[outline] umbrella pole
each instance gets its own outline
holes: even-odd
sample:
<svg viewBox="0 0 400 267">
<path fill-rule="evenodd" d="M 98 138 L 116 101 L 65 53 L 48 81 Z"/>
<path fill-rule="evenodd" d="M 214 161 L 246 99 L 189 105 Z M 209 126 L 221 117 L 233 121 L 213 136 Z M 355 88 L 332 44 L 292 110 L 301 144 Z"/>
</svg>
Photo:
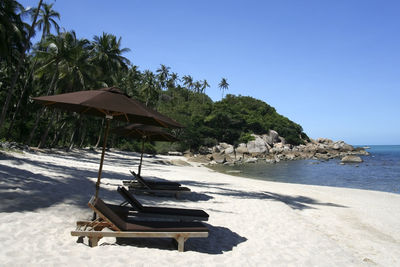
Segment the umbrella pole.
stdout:
<svg viewBox="0 0 400 267">
<path fill-rule="evenodd" d="M 140 177 L 141 173 L 142 162 L 144 150 L 144 138 L 142 138 L 142 148 L 140 162 L 138 169 L 138 174 Z"/>
<path fill-rule="evenodd" d="M 96 184 L 96 188 L 95 199 L 97 199 L 100 186 L 101 175 L 102 173 L 103 164 L 105 153 L 106 145 L 108 137 L 110 121 L 110 118 L 106 118 L 106 126 L 104 138 L 102 152 L 100 164 L 98 174 L 98 178 Z"/>
</svg>

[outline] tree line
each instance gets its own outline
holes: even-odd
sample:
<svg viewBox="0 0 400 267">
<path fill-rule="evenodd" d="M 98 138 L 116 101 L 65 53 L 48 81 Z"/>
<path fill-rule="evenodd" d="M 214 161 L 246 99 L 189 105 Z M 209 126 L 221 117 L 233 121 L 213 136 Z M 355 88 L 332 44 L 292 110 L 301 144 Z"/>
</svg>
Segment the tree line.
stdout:
<svg viewBox="0 0 400 267">
<path fill-rule="evenodd" d="M 196 149 L 203 145 L 208 146 L 223 142 L 235 144 L 246 139 L 250 133 L 264 133 L 271 129 L 277 130 L 291 144 L 300 144 L 307 138 L 301 126 L 278 114 L 274 109 L 264 102 L 250 97 L 228 95 L 224 96 L 229 87 L 228 79 L 222 78 L 218 86 L 222 93 L 222 101 L 213 102 L 208 96 L 206 90 L 211 87 L 206 79 L 196 80 L 190 75 L 181 76 L 162 63 L 155 71 L 147 70 L 142 71 L 123 55 L 131 49 L 122 47 L 121 38 L 109 33 L 103 33 L 90 40 L 83 38 L 77 38 L 75 31 L 61 31 L 59 26 L 60 14 L 53 9 L 53 5 L 39 0 L 37 7 L 27 10 L 16 0 L 2 0 L 0 6 L 0 103 L 3 103 L 0 119 L 0 135 L 2 139 L 40 147 L 76 147 L 98 146 L 101 139 L 103 121 L 101 119 L 57 110 L 50 110 L 32 102 L 31 97 L 110 87 L 118 87 L 130 96 L 139 100 L 147 106 L 173 118 L 185 126 L 185 129 L 173 132 L 182 140 L 171 146 L 177 150 Z M 133 150 L 138 149 L 138 142 L 113 136 L 110 141 L 110 146 Z M 145 145 L 148 152 L 163 152 L 171 148 L 170 144 L 153 143 Z M 34 34 L 40 34 L 41 38 L 37 43 L 30 43 Z M 118 121 L 113 126 L 122 125 Z"/>
</svg>

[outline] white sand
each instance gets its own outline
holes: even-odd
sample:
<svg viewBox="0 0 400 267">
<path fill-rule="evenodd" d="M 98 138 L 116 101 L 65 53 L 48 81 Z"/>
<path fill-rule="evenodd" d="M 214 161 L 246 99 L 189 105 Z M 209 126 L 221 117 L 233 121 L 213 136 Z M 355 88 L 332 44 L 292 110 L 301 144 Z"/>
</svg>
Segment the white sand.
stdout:
<svg viewBox="0 0 400 267">
<path fill-rule="evenodd" d="M 186 265 L 211 266 L 400 266 L 400 195 L 371 191 L 269 182 L 242 178 L 221 174 L 200 166 L 183 167 L 160 164 L 169 157 L 146 158 L 142 174 L 180 182 L 192 189 L 193 193 L 181 200 L 165 197 L 139 196 L 140 200 L 147 205 L 159 205 L 175 207 L 204 209 L 211 216 L 207 224 L 211 232 L 208 238 L 190 239 L 185 243 L 186 252 L 180 254 L 169 239 L 129 239 L 121 244 L 115 244 L 115 238 L 101 238 L 98 247 L 91 248 L 85 243 L 76 243 L 77 238 L 71 236 L 70 231 L 75 229 L 75 221 L 90 218 L 92 213 L 86 204 L 93 192 L 100 156 L 99 152 L 75 151 L 68 153 L 59 151 L 51 153 L 0 153 L 0 266 L 7 266 L 142 266 L 182 266 Z M 100 197 L 108 202 L 119 203 L 123 200 L 115 190 L 123 179 L 130 179 L 129 169 L 136 169 L 138 160 L 137 154 L 122 152 L 109 152 L 106 156 Z"/>
</svg>

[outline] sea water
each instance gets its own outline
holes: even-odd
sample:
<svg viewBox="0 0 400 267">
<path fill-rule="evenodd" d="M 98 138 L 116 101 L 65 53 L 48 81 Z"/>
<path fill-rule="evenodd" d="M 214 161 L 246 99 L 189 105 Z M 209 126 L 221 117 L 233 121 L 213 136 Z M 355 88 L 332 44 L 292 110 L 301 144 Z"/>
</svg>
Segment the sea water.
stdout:
<svg viewBox="0 0 400 267">
<path fill-rule="evenodd" d="M 220 165 L 211 168 L 219 171 L 233 175 L 270 181 L 328 186 L 354 188 L 390 192 L 400 194 L 400 145 L 390 146 L 371 146 L 367 150 L 371 154 L 368 156 L 361 156 L 364 162 L 356 164 L 346 164 L 342 165 L 340 159 L 332 159 L 327 161 L 315 160 L 306 160 L 282 161 L 278 163 L 272 164 L 261 161 L 253 163 L 232 166 Z"/>
</svg>

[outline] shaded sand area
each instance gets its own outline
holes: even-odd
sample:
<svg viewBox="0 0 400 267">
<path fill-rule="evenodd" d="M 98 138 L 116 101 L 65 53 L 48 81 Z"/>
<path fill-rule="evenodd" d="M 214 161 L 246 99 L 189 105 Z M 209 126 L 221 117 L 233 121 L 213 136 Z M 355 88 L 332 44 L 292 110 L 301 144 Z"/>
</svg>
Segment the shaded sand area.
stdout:
<svg viewBox="0 0 400 267">
<path fill-rule="evenodd" d="M 144 176 L 177 181 L 190 188 L 192 193 L 180 199 L 165 197 L 138 196 L 145 205 L 160 205 L 172 207 L 203 209 L 211 216 L 207 224 L 210 230 L 209 238 L 190 239 L 185 243 L 186 252 L 181 253 L 176 250 L 170 239 L 127 239 L 103 238 L 95 248 L 88 247 L 86 243 L 76 243 L 77 238 L 71 236 L 70 231 L 75 229 L 75 221 L 91 218 L 92 213 L 86 204 L 94 192 L 100 153 L 87 150 L 76 150 L 69 152 L 51 151 L 22 153 L 0 152 L 0 265 L 30 266 L 160 266 L 164 265 L 233 266 L 400 266 L 400 195 L 372 191 L 269 182 L 229 176 L 198 165 L 186 166 L 175 166 L 168 163 L 170 159 L 185 159 L 181 157 L 156 156 L 146 158 L 142 172 Z M 106 154 L 100 197 L 108 202 L 118 204 L 123 201 L 115 189 L 126 179 L 130 179 L 129 169 L 137 169 L 138 154 L 112 151 Z"/>
</svg>

